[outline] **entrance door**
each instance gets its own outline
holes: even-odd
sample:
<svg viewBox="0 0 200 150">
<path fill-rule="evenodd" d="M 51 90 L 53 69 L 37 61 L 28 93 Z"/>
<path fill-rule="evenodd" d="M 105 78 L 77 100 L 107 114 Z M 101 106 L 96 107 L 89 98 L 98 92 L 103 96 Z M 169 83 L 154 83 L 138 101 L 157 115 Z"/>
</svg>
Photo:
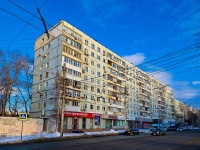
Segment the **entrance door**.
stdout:
<svg viewBox="0 0 200 150">
<path fill-rule="evenodd" d="M 42 130 L 47 132 L 48 130 L 49 119 L 48 118 L 44 118 L 43 128 L 44 129 Z"/>
<path fill-rule="evenodd" d="M 78 128 L 78 124 L 77 119 L 74 119 L 73 130 L 77 130 Z"/>
</svg>

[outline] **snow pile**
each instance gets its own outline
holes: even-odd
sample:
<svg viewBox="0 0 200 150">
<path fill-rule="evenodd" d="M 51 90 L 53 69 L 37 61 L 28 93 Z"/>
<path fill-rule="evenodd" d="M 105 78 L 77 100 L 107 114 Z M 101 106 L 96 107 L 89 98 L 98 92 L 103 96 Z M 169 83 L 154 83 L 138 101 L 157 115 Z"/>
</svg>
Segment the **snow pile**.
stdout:
<svg viewBox="0 0 200 150">
<path fill-rule="evenodd" d="M 52 138 L 58 138 L 60 137 L 60 133 L 58 132 L 54 133 L 40 132 L 40 133 L 33 135 L 23 135 L 22 137 L 22 141 L 21 140 L 21 136 L 16 136 L 4 137 L 0 137 L 0 144 L 11 143 L 18 143 L 22 142 L 23 141 L 40 140 Z M 107 135 L 116 135 L 124 133 L 125 130 L 120 130 L 116 131 L 112 129 L 108 131 L 94 132 L 77 133 L 65 133 L 64 132 L 63 137 L 68 137 L 75 138 L 83 136 L 83 137 L 86 136 L 90 136 Z"/>
</svg>

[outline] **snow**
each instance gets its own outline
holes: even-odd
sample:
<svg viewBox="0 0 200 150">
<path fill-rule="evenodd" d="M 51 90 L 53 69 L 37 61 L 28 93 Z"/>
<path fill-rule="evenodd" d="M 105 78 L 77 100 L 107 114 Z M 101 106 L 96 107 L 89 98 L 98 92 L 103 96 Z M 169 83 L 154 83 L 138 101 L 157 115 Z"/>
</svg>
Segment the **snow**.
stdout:
<svg viewBox="0 0 200 150">
<path fill-rule="evenodd" d="M 0 144 L 13 143 L 18 143 L 22 142 L 23 141 L 27 141 L 41 139 L 55 138 L 59 138 L 60 137 L 60 133 L 59 132 L 55 133 L 40 132 L 40 133 L 33 135 L 23 135 L 22 137 L 22 141 L 21 140 L 21 136 L 16 136 L 4 137 L 0 137 Z M 87 136 L 104 135 L 108 135 L 117 134 L 115 135 L 119 134 L 124 133 L 124 130 L 120 130 L 116 131 L 112 129 L 108 131 L 95 132 L 91 132 L 77 133 L 65 133 L 64 132 L 63 137 L 73 137 L 71 138 L 76 137 Z"/>
</svg>

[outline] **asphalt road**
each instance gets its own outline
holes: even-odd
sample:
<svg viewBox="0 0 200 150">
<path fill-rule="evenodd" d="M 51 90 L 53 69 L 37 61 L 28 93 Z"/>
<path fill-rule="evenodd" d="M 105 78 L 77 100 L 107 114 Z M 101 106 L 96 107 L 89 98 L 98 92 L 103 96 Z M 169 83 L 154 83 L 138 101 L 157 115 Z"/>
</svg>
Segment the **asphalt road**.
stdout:
<svg viewBox="0 0 200 150">
<path fill-rule="evenodd" d="M 142 150 L 200 150 L 200 131 L 183 131 L 181 132 L 168 132 L 167 131 L 166 136 L 150 136 L 150 134 L 142 134 L 138 136 L 137 135 L 131 136 L 117 135 L 119 136 L 112 136 L 98 137 L 92 138 L 78 139 L 59 141 L 42 142 L 38 143 L 15 144 L 7 145 L 0 145 L 0 150 L 137 150 L 135 149 Z"/>
</svg>

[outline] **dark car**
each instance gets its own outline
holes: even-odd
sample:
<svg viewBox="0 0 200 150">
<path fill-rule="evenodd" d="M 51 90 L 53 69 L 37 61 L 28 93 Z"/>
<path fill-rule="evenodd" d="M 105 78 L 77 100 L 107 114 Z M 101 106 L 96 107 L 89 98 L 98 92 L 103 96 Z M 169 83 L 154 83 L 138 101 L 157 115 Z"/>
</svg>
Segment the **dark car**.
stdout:
<svg viewBox="0 0 200 150">
<path fill-rule="evenodd" d="M 129 131 L 125 131 L 125 135 L 139 135 L 139 130 L 135 128 L 130 129 Z"/>
<path fill-rule="evenodd" d="M 167 128 L 167 131 L 176 131 L 176 127 L 172 126 L 171 126 Z"/>
<path fill-rule="evenodd" d="M 154 135 L 165 135 L 165 131 L 163 129 L 159 128 L 155 129 L 152 129 L 151 132 L 152 137 Z"/>
</svg>

